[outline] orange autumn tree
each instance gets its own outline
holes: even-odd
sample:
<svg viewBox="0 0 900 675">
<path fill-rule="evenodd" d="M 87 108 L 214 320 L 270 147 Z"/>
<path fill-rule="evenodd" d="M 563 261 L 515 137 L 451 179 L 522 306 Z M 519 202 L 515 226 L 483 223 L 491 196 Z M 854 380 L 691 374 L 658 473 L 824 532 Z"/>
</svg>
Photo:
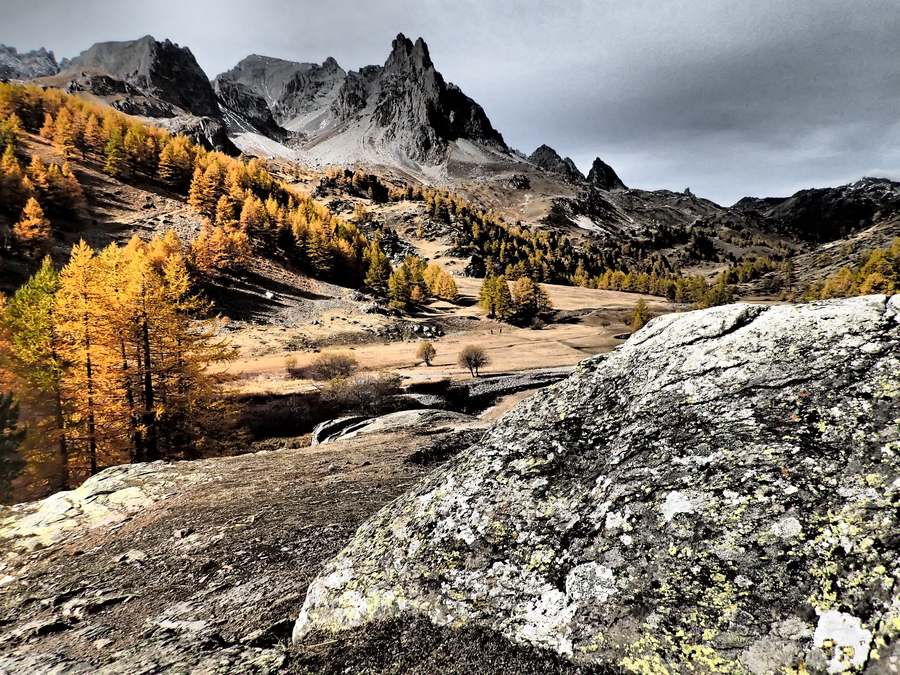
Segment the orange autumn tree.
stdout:
<svg viewBox="0 0 900 675">
<path fill-rule="evenodd" d="M 23 247 L 31 251 L 43 250 L 50 239 L 52 234 L 50 221 L 45 217 L 44 212 L 39 203 L 34 197 L 29 197 L 23 210 L 20 218 L 13 228 L 13 234 Z"/>
<path fill-rule="evenodd" d="M 106 412 L 102 403 L 113 384 L 108 360 L 104 358 L 102 338 L 109 334 L 110 326 L 104 324 L 104 307 L 101 292 L 102 283 L 93 249 L 82 241 L 72 249 L 70 261 L 62 270 L 59 277 L 60 287 L 56 295 L 55 313 L 58 331 L 61 337 L 61 355 L 69 365 L 63 383 L 64 395 L 70 406 L 69 427 L 73 444 L 81 450 L 81 454 L 86 460 L 88 475 L 94 475 L 98 469 L 98 452 L 103 434 L 98 432 L 98 419 Z"/>
<path fill-rule="evenodd" d="M 245 229 L 236 225 L 213 225 L 208 220 L 204 220 L 200 233 L 191 245 L 191 258 L 196 269 L 209 277 L 214 277 L 228 270 L 233 270 L 244 266 L 249 259 L 251 250 L 248 236 Z"/>
<path fill-rule="evenodd" d="M 33 188 L 26 176 L 17 158 L 11 145 L 7 145 L 0 158 L 0 212 L 10 216 L 19 216 L 28 198 L 34 194 Z"/>
<path fill-rule="evenodd" d="M 100 286 L 102 311 L 96 323 L 103 327 L 103 335 L 96 339 L 95 370 L 101 379 L 94 384 L 99 397 L 93 403 L 103 407 L 103 433 L 99 435 L 113 452 L 126 453 L 132 461 L 195 456 L 212 450 L 222 439 L 219 431 L 228 427 L 220 424 L 227 412 L 219 390 L 220 379 L 210 374 L 211 368 L 233 357 L 233 350 L 216 337 L 216 321 L 201 318 L 209 307 L 190 291 L 188 267 L 177 238 L 170 236 L 147 244 L 135 237 L 124 247 L 110 246 L 96 257 L 95 271 L 105 282 Z M 65 290 L 65 269 L 60 277 Z M 75 254 L 72 265 L 80 258 Z"/>
<path fill-rule="evenodd" d="M 105 467 L 125 462 L 196 457 L 225 451 L 237 439 L 234 410 L 222 395 L 222 365 L 234 357 L 234 350 L 219 336 L 219 320 L 207 317 L 209 306 L 193 292 L 183 244 L 173 232 L 145 243 L 135 236 L 126 246 L 112 245 L 97 252 L 81 241 L 57 277 L 48 260 L 4 310 L 2 326 L 9 338 L 11 360 L 22 381 L 45 391 L 58 402 L 56 422 L 48 418 L 46 425 L 57 429 L 62 467 L 58 486 L 73 485 Z"/>
</svg>

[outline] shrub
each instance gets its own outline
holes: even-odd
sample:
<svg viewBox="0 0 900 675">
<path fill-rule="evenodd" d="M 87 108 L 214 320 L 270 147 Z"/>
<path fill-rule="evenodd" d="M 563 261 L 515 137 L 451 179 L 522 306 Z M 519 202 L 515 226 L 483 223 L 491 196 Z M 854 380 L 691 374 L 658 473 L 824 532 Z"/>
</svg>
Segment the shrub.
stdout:
<svg viewBox="0 0 900 675">
<path fill-rule="evenodd" d="M 459 353 L 458 363 L 460 366 L 468 369 L 473 377 L 479 377 L 479 370 L 490 362 L 488 355 L 484 349 L 475 345 L 467 345 Z"/>
<path fill-rule="evenodd" d="M 345 411 L 353 411 L 372 415 L 382 413 L 391 398 L 400 393 L 401 389 L 401 379 L 399 375 L 381 372 L 375 373 L 357 373 L 350 377 L 337 377 L 331 380 L 322 388 L 321 393 L 323 404 Z"/>
<path fill-rule="evenodd" d="M 417 360 L 424 362 L 427 366 L 431 366 L 434 358 L 436 354 L 436 350 L 432 343 L 427 341 L 420 344 L 417 350 L 416 355 Z"/>
<path fill-rule="evenodd" d="M 284 369 L 286 370 L 289 377 L 295 380 L 302 380 L 306 375 L 306 368 L 297 368 L 297 357 L 292 355 L 284 358 Z"/>
<path fill-rule="evenodd" d="M 308 374 L 312 379 L 321 381 L 332 380 L 336 378 L 346 378 L 353 374 L 358 368 L 358 363 L 355 357 L 348 353 L 326 353 L 318 356 L 308 369 Z"/>
</svg>

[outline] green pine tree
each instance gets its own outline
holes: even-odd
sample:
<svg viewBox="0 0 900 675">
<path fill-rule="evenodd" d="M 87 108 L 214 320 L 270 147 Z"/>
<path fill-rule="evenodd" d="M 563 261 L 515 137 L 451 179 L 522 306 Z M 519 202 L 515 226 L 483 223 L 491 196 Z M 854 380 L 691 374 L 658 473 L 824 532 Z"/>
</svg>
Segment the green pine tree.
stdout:
<svg viewBox="0 0 900 675">
<path fill-rule="evenodd" d="M 38 270 L 25 284 L 18 289 L 8 303 L 2 316 L 2 322 L 8 333 L 15 366 L 34 391 L 44 394 L 52 401 L 54 412 L 53 424 L 59 454 L 60 474 L 60 489 L 67 489 L 69 485 L 68 467 L 69 461 L 65 430 L 61 383 L 63 364 L 59 354 L 59 338 L 56 333 L 54 316 L 55 296 L 59 288 L 59 277 L 48 256 Z"/>
<path fill-rule="evenodd" d="M 11 482 L 21 471 L 24 467 L 25 463 L 18 451 L 25 434 L 24 430 L 18 427 L 19 410 L 18 405 L 14 401 L 11 393 L 0 394 L 0 502 L 7 503 L 11 502 Z"/>
</svg>

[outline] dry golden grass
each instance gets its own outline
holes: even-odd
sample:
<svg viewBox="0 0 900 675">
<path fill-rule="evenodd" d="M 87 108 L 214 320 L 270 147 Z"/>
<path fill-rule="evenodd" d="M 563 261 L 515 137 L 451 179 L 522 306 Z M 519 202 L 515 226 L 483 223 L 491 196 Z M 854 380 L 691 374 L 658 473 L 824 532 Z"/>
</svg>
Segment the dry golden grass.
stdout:
<svg viewBox="0 0 900 675">
<path fill-rule="evenodd" d="M 462 297 L 459 305 L 442 302 L 434 302 L 427 308 L 433 317 L 472 317 L 470 329 L 432 340 L 437 352 L 432 367 L 416 361 L 417 340 L 365 344 L 362 331 L 359 342 L 335 346 L 334 351 L 348 351 L 354 355 L 363 369 L 396 371 L 408 382 L 420 382 L 468 378 L 469 373 L 457 365 L 457 355 L 466 344 L 477 344 L 487 351 L 491 363 L 482 370 L 482 374 L 503 373 L 572 365 L 591 355 L 610 351 L 623 341 L 614 337 L 629 332 L 623 318 L 642 296 L 654 314 L 675 311 L 676 307 L 659 298 L 628 293 L 552 285 L 545 285 L 555 308 L 563 310 L 594 310 L 589 319 L 548 325 L 542 329 L 519 328 L 487 319 L 474 301 L 480 287 L 481 280 L 457 277 L 456 281 Z M 287 358 L 291 358 L 298 369 L 310 365 L 319 354 L 311 351 L 293 351 L 279 347 L 290 335 L 303 331 L 320 336 L 333 332 L 359 327 L 355 320 L 371 325 L 384 321 L 381 317 L 345 315 L 339 311 L 323 317 L 318 326 L 283 330 L 278 339 L 273 341 L 271 331 L 259 329 L 244 331 L 236 336 L 236 343 L 241 348 L 242 356 L 230 366 L 229 372 L 237 377 L 234 388 L 241 393 L 286 393 L 308 389 L 313 386 L 309 381 L 288 379 L 286 371 Z M 267 348 L 260 343 L 270 341 Z"/>
</svg>

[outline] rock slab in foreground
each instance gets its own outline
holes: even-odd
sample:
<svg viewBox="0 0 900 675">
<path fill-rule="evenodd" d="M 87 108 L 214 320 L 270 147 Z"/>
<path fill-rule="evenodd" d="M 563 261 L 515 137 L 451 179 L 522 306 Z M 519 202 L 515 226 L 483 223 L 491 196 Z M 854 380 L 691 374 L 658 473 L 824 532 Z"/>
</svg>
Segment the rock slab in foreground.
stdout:
<svg viewBox="0 0 900 675">
<path fill-rule="evenodd" d="M 487 627 L 517 642 L 548 648 L 580 663 L 606 664 L 632 672 L 895 672 L 900 665 L 898 502 L 900 458 L 900 298 L 870 297 L 797 306 L 735 305 L 655 319 L 617 352 L 585 362 L 570 379 L 540 392 L 506 416 L 478 443 L 372 518 L 311 585 L 293 634 L 296 642 L 313 631 L 340 631 L 405 615 L 422 616 L 439 625 Z"/>
</svg>

